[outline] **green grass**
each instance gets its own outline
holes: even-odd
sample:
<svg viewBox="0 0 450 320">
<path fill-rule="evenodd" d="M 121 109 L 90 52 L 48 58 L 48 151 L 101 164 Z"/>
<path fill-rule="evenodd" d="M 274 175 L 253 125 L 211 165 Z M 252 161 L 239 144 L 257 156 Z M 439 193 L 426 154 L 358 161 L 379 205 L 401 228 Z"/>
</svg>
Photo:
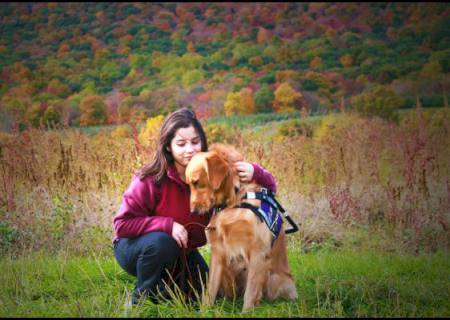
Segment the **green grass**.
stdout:
<svg viewBox="0 0 450 320">
<path fill-rule="evenodd" d="M 36 253 L 30 256 L 14 258 L 6 256 L 0 260 L 0 284 L 0 317 L 204 317 L 377 317 L 429 317 L 450 316 L 449 293 L 450 264 L 447 253 L 443 252 L 420 256 L 379 254 L 360 248 L 336 249 L 324 248 L 316 252 L 304 253 L 290 248 L 290 264 L 297 283 L 299 298 L 294 302 L 280 300 L 273 302 L 264 301 L 252 311 L 244 314 L 240 312 L 243 302 L 241 297 L 233 301 L 219 299 L 212 308 L 201 305 L 199 309 L 185 306 L 178 301 L 164 303 L 157 305 L 147 302 L 130 310 L 125 310 L 124 305 L 134 285 L 134 278 L 125 273 L 117 264 L 113 257 L 79 257 L 64 255 L 48 256 L 44 253 Z"/>
<path fill-rule="evenodd" d="M 297 112 L 281 113 L 262 113 L 247 115 L 220 116 L 210 118 L 206 120 L 206 124 L 210 125 L 215 124 L 224 124 L 229 127 L 236 126 L 240 128 L 251 127 L 267 124 L 268 123 L 281 121 L 291 119 L 295 119 L 300 117 L 300 112 L 296 111 Z"/>
</svg>

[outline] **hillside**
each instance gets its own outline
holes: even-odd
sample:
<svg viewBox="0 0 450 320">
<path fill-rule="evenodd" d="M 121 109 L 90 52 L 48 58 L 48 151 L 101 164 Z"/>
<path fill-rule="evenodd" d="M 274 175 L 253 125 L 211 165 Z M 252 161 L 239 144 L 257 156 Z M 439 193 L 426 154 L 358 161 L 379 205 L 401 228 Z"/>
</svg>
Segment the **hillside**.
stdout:
<svg viewBox="0 0 450 320">
<path fill-rule="evenodd" d="M 304 110 L 311 113 L 325 113 L 333 109 L 353 107 L 359 100 L 351 100 L 383 86 L 400 98 L 397 107 L 410 107 L 419 101 L 425 106 L 441 106 L 447 104 L 450 45 L 450 7 L 448 3 L 204 3 L 7 3 L 0 7 L 0 129 L 7 130 L 52 124 L 79 126 L 126 123 L 169 112 L 180 106 L 192 106 L 199 117 Z"/>
</svg>

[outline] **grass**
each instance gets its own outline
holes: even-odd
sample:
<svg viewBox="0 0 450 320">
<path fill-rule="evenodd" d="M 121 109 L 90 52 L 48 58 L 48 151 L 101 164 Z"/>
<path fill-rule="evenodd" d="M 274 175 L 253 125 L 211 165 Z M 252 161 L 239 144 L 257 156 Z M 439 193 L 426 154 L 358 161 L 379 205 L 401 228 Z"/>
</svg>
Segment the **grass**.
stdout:
<svg viewBox="0 0 450 320">
<path fill-rule="evenodd" d="M 0 317 L 228 317 L 412 317 L 434 317 L 449 316 L 449 285 L 450 265 L 446 252 L 438 252 L 428 255 L 417 256 L 380 253 L 355 246 L 345 246 L 338 249 L 325 247 L 314 252 L 305 253 L 291 247 L 289 261 L 297 283 L 299 298 L 294 302 L 280 300 L 273 302 L 264 301 L 252 311 L 242 314 L 242 297 L 232 301 L 219 299 L 212 308 L 202 305 L 198 308 L 186 306 L 178 301 L 167 302 L 157 305 L 147 302 L 130 310 L 123 308 L 134 285 L 134 278 L 123 271 L 112 256 L 100 258 L 95 256 L 88 257 L 72 256 L 62 253 L 50 257 L 44 252 L 16 258 L 8 257 L 1 259 Z"/>
<path fill-rule="evenodd" d="M 247 115 L 220 116 L 209 118 L 205 123 L 209 125 L 218 124 L 223 124 L 229 127 L 236 126 L 240 128 L 259 126 L 269 123 L 281 121 L 298 118 L 300 117 L 300 112 L 292 112 L 288 113 L 263 113 Z"/>
</svg>

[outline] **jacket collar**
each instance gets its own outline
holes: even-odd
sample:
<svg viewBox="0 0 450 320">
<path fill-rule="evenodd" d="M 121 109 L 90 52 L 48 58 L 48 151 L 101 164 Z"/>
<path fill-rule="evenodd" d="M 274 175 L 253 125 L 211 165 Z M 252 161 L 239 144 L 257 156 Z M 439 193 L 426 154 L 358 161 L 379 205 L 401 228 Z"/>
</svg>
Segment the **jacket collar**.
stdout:
<svg viewBox="0 0 450 320">
<path fill-rule="evenodd" d="M 182 180 L 181 179 L 177 170 L 176 169 L 175 164 L 171 164 L 168 166 L 167 173 L 168 178 L 181 186 L 185 188 L 189 188 L 189 185 L 187 184 Z"/>
</svg>

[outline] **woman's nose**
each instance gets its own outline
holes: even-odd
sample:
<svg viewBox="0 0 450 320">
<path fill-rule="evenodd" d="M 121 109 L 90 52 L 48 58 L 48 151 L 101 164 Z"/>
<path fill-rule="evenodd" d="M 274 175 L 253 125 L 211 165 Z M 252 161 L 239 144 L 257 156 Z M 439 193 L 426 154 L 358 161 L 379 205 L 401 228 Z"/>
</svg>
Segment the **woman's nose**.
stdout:
<svg viewBox="0 0 450 320">
<path fill-rule="evenodd" d="M 192 153 L 194 149 L 192 144 L 190 143 L 189 142 L 186 146 L 186 152 L 191 153 Z"/>
</svg>

